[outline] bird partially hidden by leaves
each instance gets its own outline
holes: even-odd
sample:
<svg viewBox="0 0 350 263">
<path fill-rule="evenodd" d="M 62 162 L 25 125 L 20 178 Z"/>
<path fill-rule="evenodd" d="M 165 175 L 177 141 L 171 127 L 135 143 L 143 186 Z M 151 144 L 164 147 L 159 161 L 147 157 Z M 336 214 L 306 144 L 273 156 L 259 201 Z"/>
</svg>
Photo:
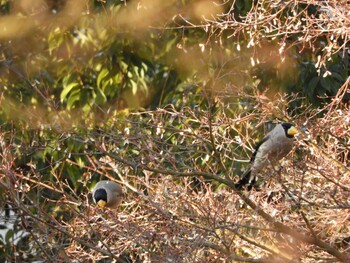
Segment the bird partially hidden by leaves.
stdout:
<svg viewBox="0 0 350 263">
<path fill-rule="evenodd" d="M 270 164 L 274 165 L 281 159 L 287 155 L 293 148 L 294 135 L 298 133 L 298 130 L 290 123 L 285 122 L 277 125 L 257 144 L 253 153 L 251 157 L 250 163 L 250 167 L 244 172 L 239 182 L 235 184 L 236 189 L 240 190 L 247 185 L 247 190 L 251 190 L 253 186 L 256 181 L 256 175 L 265 167 Z"/>
<path fill-rule="evenodd" d="M 102 208 L 106 207 L 109 208 L 114 209 L 118 208 L 123 198 L 123 192 L 122 187 L 118 184 L 112 181 L 106 180 L 102 180 L 97 183 L 93 189 L 92 194 L 93 199 L 96 204 L 100 207 Z"/>
</svg>

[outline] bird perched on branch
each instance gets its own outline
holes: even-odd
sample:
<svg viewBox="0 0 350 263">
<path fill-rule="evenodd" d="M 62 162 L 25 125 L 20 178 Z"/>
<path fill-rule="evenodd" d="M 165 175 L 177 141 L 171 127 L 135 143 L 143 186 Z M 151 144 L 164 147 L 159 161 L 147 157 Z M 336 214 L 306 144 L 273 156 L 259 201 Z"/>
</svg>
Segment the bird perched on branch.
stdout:
<svg viewBox="0 0 350 263">
<path fill-rule="evenodd" d="M 92 192 L 92 196 L 94 201 L 98 206 L 102 208 L 106 207 L 114 209 L 118 207 L 120 204 L 122 200 L 123 196 L 123 191 L 120 185 L 112 181 L 104 180 L 102 180 L 96 184 Z"/>
<path fill-rule="evenodd" d="M 239 182 L 235 184 L 237 189 L 242 189 L 246 185 L 248 185 L 247 189 L 251 190 L 252 187 L 256 180 L 256 175 L 265 167 L 269 164 L 274 164 L 284 157 L 292 150 L 293 146 L 293 141 L 294 135 L 298 133 L 298 131 L 292 124 L 288 123 L 282 123 L 277 125 L 257 144 L 253 153 L 251 157 L 250 163 L 250 168 L 245 171 L 241 178 Z"/>
</svg>

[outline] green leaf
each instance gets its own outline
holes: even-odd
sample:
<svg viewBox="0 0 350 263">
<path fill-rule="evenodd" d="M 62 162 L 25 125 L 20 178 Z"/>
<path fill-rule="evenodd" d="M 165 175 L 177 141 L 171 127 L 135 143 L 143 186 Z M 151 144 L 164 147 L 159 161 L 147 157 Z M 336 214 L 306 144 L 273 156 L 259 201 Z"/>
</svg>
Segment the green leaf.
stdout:
<svg viewBox="0 0 350 263">
<path fill-rule="evenodd" d="M 346 78 L 343 77 L 343 76 L 336 72 L 332 72 L 332 77 L 342 83 L 343 81 L 344 83 Z"/>
<path fill-rule="evenodd" d="M 100 88 L 101 88 L 101 81 L 107 76 L 109 72 L 107 68 L 103 68 L 100 72 L 97 79 L 97 87 Z"/>
<path fill-rule="evenodd" d="M 80 84 L 76 82 L 72 82 L 74 83 L 71 83 L 64 87 L 63 91 L 61 92 L 60 96 L 61 104 L 64 101 L 71 90 L 79 85 Z"/>
<path fill-rule="evenodd" d="M 84 113 L 87 113 L 91 111 L 91 105 L 88 103 L 86 103 L 83 107 L 82 109 Z"/>
<path fill-rule="evenodd" d="M 321 78 L 321 79 L 320 83 L 322 88 L 325 90 L 330 92 L 332 90 L 332 86 L 331 81 L 329 78 Z"/>
<path fill-rule="evenodd" d="M 67 109 L 70 110 L 73 106 L 76 101 L 79 101 L 81 92 L 79 91 L 81 90 L 76 90 L 74 91 L 73 91 L 67 100 Z"/>
<path fill-rule="evenodd" d="M 8 243 L 9 243 L 11 238 L 13 238 L 14 235 L 14 231 L 11 229 L 9 229 L 6 234 L 5 237 L 5 242 Z"/>
<path fill-rule="evenodd" d="M 134 96 L 137 92 L 137 85 L 135 81 L 131 80 L 130 81 L 132 89 L 132 93 Z"/>
<path fill-rule="evenodd" d="M 320 77 L 315 77 L 313 78 L 312 78 L 308 85 L 308 93 L 310 94 L 314 94 L 316 88 L 318 84 L 320 79 L 318 78 Z"/>
<path fill-rule="evenodd" d="M 79 179 L 81 172 L 81 170 L 75 165 L 67 165 L 66 167 L 66 171 L 69 179 L 70 179 L 74 186 L 76 185 L 78 179 Z"/>
<path fill-rule="evenodd" d="M 178 40 L 176 39 L 178 38 L 173 38 L 169 41 L 168 41 L 165 47 L 165 51 L 166 53 L 168 52 L 174 47 Z"/>
<path fill-rule="evenodd" d="M 106 102 L 107 100 L 106 96 L 102 90 L 103 89 L 97 88 L 96 91 L 96 97 L 95 102 L 98 104 L 102 104 Z"/>
</svg>

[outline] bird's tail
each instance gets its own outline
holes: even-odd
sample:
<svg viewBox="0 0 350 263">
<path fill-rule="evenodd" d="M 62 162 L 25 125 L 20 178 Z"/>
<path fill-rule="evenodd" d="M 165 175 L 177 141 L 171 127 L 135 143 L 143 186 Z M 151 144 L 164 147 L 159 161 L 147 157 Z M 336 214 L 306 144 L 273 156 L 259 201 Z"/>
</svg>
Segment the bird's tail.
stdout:
<svg viewBox="0 0 350 263">
<path fill-rule="evenodd" d="M 235 186 L 237 190 L 242 190 L 246 184 L 247 186 L 248 184 L 247 189 L 249 192 L 252 188 L 255 182 L 255 177 L 256 176 L 252 177 L 251 170 L 249 169 L 247 170 L 246 170 L 242 176 L 242 177 L 235 185 Z"/>
</svg>

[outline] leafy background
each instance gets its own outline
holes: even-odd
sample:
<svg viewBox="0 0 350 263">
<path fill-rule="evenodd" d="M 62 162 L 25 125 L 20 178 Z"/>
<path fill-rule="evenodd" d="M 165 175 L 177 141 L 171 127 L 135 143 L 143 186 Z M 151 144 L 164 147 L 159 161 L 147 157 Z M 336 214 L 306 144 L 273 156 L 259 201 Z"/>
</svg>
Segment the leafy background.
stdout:
<svg viewBox="0 0 350 263">
<path fill-rule="evenodd" d="M 349 136 L 348 89 L 349 79 L 348 16 L 350 11 L 346 1 L 285 1 L 278 4 L 244 0 L 230 1 L 73 1 L 4 1 L 0 5 L 2 15 L 0 19 L 0 86 L 1 205 L 3 212 L 1 216 L 0 259 L 9 261 L 58 260 L 114 260 L 125 262 L 174 260 L 178 262 L 224 261 L 279 262 L 314 262 L 318 260 L 347 260 L 349 175 Z M 280 170 L 266 171 L 267 184 L 263 191 L 251 193 L 237 192 L 232 186 L 244 169 L 255 142 L 278 121 L 292 121 L 305 131 L 298 140 L 296 153 L 283 164 Z M 90 188 L 101 178 L 117 180 L 123 187 L 127 197 L 120 210 L 112 217 L 110 211 L 97 211 L 91 204 Z M 294 235 L 258 211 L 257 207 L 303 236 Z M 270 191 L 277 195 L 277 201 L 270 202 Z"/>
</svg>

